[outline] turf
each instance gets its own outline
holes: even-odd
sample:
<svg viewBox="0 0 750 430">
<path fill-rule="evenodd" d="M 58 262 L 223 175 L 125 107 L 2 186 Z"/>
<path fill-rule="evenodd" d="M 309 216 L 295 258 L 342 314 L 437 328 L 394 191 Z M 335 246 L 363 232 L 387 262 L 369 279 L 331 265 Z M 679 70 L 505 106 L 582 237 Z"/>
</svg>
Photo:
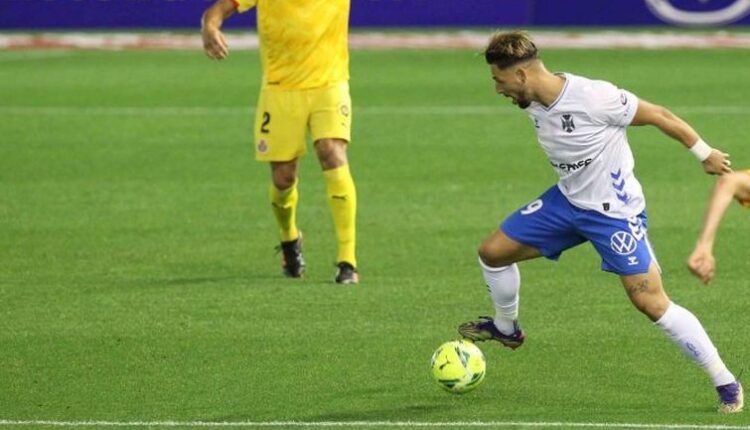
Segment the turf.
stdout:
<svg viewBox="0 0 750 430">
<path fill-rule="evenodd" d="M 355 287 L 333 285 L 335 245 L 321 174 L 313 156 L 303 158 L 299 218 L 306 239 L 307 278 L 301 281 L 280 278 L 276 230 L 267 202 L 268 168 L 252 159 L 252 113 L 260 77 L 256 52 L 236 52 L 224 63 L 211 63 L 198 52 L 0 52 L 0 420 L 208 421 L 527 421 L 750 424 L 748 414 L 722 418 L 715 413 L 715 394 L 706 377 L 644 317 L 631 307 L 616 277 L 599 271 L 599 258 L 588 244 L 567 252 L 557 264 L 542 260 L 524 263 L 521 317 L 529 339 L 517 352 L 483 344 L 488 361 L 488 377 L 476 391 L 459 397 L 442 392 L 430 378 L 428 360 L 438 344 L 456 337 L 456 324 L 492 311 L 476 262 L 476 247 L 504 216 L 537 196 L 556 181 L 525 115 L 494 94 L 487 67 L 473 51 L 354 51 L 351 87 L 354 100 L 354 135 L 350 158 L 359 194 L 358 241 L 362 283 Z M 739 373 L 750 353 L 747 331 L 748 213 L 734 205 L 728 212 L 717 243 L 718 279 L 709 287 L 703 287 L 684 270 L 712 183 L 689 153 L 653 129 L 633 129 L 629 134 L 649 206 L 650 236 L 661 262 L 668 294 L 700 317 L 730 368 Z M 610 80 L 648 100 L 673 107 L 712 144 L 732 153 L 735 166 L 750 166 L 747 125 L 750 57 L 743 51 L 560 50 L 543 53 L 549 67 Z"/>
</svg>

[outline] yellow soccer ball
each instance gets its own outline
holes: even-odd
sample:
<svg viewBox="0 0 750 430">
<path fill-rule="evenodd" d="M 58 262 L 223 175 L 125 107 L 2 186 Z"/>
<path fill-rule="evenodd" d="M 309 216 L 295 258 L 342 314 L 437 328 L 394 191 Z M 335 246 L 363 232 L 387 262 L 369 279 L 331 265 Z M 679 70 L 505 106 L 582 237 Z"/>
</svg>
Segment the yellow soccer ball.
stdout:
<svg viewBox="0 0 750 430">
<path fill-rule="evenodd" d="M 472 342 L 468 340 L 457 340 L 444 343 L 434 352 L 431 361 L 432 374 L 434 378 L 442 388 L 450 392 L 459 394 L 474 390 L 485 378 L 486 362 L 482 351 Z"/>
</svg>

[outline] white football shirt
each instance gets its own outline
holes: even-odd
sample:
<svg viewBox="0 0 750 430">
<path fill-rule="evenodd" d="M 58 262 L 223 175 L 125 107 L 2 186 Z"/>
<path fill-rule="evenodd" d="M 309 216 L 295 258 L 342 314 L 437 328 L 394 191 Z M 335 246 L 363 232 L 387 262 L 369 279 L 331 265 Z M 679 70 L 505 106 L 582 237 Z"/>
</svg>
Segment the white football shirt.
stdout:
<svg viewBox="0 0 750 430">
<path fill-rule="evenodd" d="M 614 218 L 630 218 L 645 210 L 645 201 L 640 183 L 633 174 L 634 160 L 626 135 L 626 127 L 633 121 L 638 105 L 638 99 L 634 94 L 618 88 L 609 82 L 589 79 L 567 73 L 560 73 L 566 80 L 564 86 L 557 99 L 547 107 L 534 101 L 525 109 L 535 126 L 539 142 L 559 177 L 558 187 L 570 202 L 577 207 L 596 211 Z"/>
</svg>

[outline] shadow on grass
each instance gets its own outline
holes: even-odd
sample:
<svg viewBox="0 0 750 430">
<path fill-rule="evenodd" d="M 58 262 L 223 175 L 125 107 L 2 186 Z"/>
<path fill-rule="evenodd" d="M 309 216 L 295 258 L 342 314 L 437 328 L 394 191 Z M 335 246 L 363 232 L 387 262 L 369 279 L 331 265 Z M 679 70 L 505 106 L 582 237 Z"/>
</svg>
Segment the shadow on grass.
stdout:
<svg viewBox="0 0 750 430">
<path fill-rule="evenodd" d="M 368 409 L 364 406 L 360 409 L 356 406 L 351 406 L 350 410 L 343 410 L 327 413 L 304 415 L 293 415 L 285 417 L 282 421 L 297 422 L 342 422 L 365 421 L 373 422 L 376 421 L 403 421 L 407 416 L 410 421 L 418 421 L 433 414 L 435 411 L 444 410 L 446 405 L 439 402 L 432 404 L 405 404 L 392 408 Z M 210 421 L 223 422 L 259 421 L 256 417 L 240 413 L 211 418 Z"/>
<path fill-rule="evenodd" d="M 209 287 L 214 288 L 221 287 L 236 286 L 252 288 L 269 288 L 283 286 L 285 279 L 279 276 L 265 275 L 254 275 L 250 276 L 231 274 L 233 275 L 219 276 L 168 277 L 154 278 L 148 277 L 123 279 L 117 282 L 117 286 L 148 288 L 193 287 Z"/>
<path fill-rule="evenodd" d="M 445 405 L 441 403 L 434 403 L 432 404 L 404 404 L 393 408 L 385 409 L 350 411 L 340 411 L 316 415 L 312 415 L 302 420 L 315 422 L 322 421 L 399 421 L 404 420 L 404 417 L 409 417 L 409 420 L 418 420 L 423 417 L 429 416 L 435 411 L 445 409 Z"/>
</svg>

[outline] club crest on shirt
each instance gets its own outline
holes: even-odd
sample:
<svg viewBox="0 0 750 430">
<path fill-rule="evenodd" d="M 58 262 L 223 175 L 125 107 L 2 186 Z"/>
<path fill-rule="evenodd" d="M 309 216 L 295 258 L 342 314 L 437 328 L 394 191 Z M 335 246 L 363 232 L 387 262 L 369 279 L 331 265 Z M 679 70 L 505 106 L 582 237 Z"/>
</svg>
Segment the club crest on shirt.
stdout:
<svg viewBox="0 0 750 430">
<path fill-rule="evenodd" d="M 575 129 L 575 125 L 574 123 L 572 114 L 563 114 L 561 118 L 562 122 L 562 129 L 568 133 L 572 133 Z"/>
</svg>

